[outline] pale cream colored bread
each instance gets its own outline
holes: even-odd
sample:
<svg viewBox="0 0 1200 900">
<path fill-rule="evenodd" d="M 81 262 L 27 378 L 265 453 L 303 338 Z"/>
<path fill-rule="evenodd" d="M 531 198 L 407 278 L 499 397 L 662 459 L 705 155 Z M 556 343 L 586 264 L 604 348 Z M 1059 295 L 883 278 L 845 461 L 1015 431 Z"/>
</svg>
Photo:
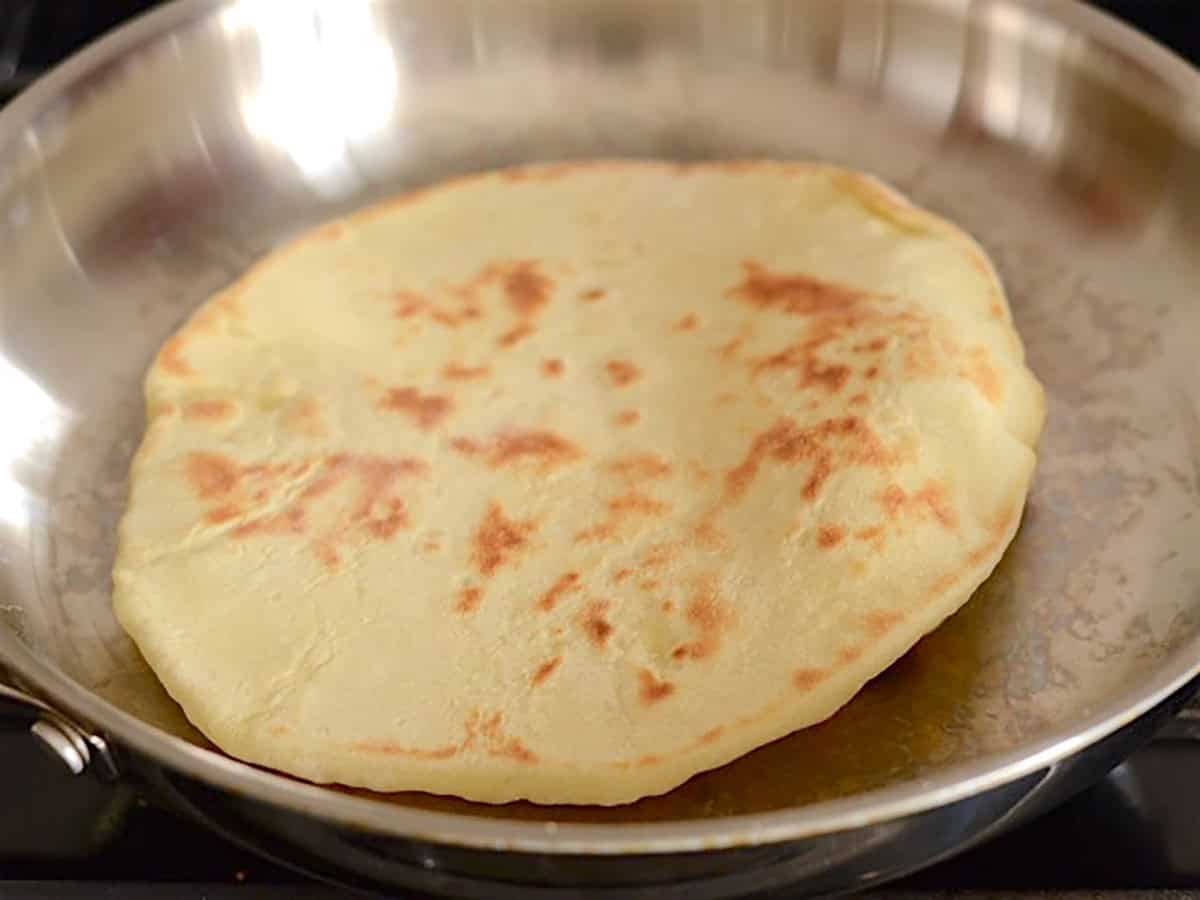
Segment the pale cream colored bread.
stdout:
<svg viewBox="0 0 1200 900">
<path fill-rule="evenodd" d="M 191 720 L 228 754 L 307 779 L 390 791 L 418 789 L 487 802 L 617 804 L 669 790 L 694 775 L 827 717 L 963 603 L 992 570 L 1018 528 L 1045 411 L 993 267 L 970 237 L 861 174 L 808 164 L 598 162 L 521 169 L 460 179 L 336 220 L 272 255 L 207 304 L 162 348 L 146 379 L 149 425 L 135 462 L 114 574 L 117 616 Z"/>
</svg>

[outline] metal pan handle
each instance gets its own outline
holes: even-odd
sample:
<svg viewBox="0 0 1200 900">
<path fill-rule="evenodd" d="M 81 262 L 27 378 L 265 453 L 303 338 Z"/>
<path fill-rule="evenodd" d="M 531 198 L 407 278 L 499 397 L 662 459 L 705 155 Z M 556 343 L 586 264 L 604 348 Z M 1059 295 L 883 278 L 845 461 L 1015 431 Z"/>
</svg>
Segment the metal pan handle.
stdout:
<svg viewBox="0 0 1200 900">
<path fill-rule="evenodd" d="M 105 780 L 114 780 L 119 773 L 106 738 L 84 727 L 31 694 L 0 682 L 0 699 L 28 709 L 34 717 L 29 729 L 30 733 L 54 758 L 58 760 L 74 775 L 90 772 Z"/>
</svg>

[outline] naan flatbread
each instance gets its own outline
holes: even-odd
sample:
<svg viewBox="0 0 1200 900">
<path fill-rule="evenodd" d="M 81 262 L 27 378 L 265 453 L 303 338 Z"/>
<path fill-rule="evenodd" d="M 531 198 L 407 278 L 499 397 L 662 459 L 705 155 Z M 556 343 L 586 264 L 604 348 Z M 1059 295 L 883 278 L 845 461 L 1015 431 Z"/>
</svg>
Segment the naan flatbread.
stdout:
<svg viewBox="0 0 1200 900">
<path fill-rule="evenodd" d="M 965 602 L 995 566 L 1019 525 L 1044 415 L 1043 392 L 1027 367 L 996 272 L 972 239 L 865 176 L 831 167 L 775 163 L 671 164 L 610 162 L 536 167 L 463 178 L 334 221 L 272 255 L 202 307 L 162 349 L 145 379 L 149 424 L 135 462 L 114 574 L 116 615 L 192 722 L 229 754 L 317 782 L 451 794 L 483 802 L 618 804 L 659 792 L 829 715 Z"/>
</svg>

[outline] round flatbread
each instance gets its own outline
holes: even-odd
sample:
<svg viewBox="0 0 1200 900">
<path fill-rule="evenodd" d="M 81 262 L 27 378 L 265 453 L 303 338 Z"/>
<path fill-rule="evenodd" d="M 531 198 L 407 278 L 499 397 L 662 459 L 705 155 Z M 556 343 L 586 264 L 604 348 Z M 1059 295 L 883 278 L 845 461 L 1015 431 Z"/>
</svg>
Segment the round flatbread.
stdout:
<svg viewBox="0 0 1200 900">
<path fill-rule="evenodd" d="M 656 793 L 829 715 L 964 602 L 993 569 L 1018 527 L 1045 410 L 991 263 L 969 237 L 865 176 L 829 167 L 778 163 L 672 164 L 600 162 L 519 169 L 464 178 L 336 220 L 275 253 L 201 308 L 161 350 L 146 378 L 149 425 L 135 462 L 114 574 L 116 615 L 192 722 L 229 754 L 308 779 L 390 791 L 418 789 L 488 802 L 618 804 Z"/>
</svg>

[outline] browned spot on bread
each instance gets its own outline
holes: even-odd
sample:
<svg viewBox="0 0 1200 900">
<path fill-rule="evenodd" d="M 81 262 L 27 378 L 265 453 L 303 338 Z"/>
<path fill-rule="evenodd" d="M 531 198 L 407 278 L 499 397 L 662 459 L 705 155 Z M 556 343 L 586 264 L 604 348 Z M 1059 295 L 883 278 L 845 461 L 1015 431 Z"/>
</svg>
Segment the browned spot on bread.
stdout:
<svg viewBox="0 0 1200 900">
<path fill-rule="evenodd" d="M 722 549 L 725 545 L 725 539 L 722 533 L 711 520 L 704 520 L 694 530 L 694 535 L 698 543 L 706 549 Z"/>
<path fill-rule="evenodd" d="M 869 633 L 878 638 L 885 636 L 904 619 L 903 613 L 891 611 L 876 610 L 868 613 L 864 616 L 863 623 Z"/>
<path fill-rule="evenodd" d="M 679 551 L 678 545 L 664 542 L 655 544 L 649 547 L 641 562 L 643 568 L 657 568 L 665 565 L 675 558 Z"/>
<path fill-rule="evenodd" d="M 499 468 L 528 461 L 536 463 L 543 472 L 574 461 L 582 457 L 582 451 L 570 441 L 552 432 L 544 430 L 506 430 L 492 437 L 486 444 L 471 438 L 458 437 L 451 440 L 451 447 L 458 452 L 468 456 L 486 456 L 487 462 L 492 468 Z"/>
<path fill-rule="evenodd" d="M 637 380 L 640 375 L 638 368 L 631 362 L 626 360 L 611 360 L 606 365 L 606 369 L 614 385 L 618 387 L 625 387 Z"/>
<path fill-rule="evenodd" d="M 450 440 L 450 446 L 456 451 L 467 456 L 477 456 L 483 453 L 485 448 L 479 441 L 470 438 L 462 437 L 456 437 Z"/>
<path fill-rule="evenodd" d="M 207 400 L 205 401 L 194 401 L 185 405 L 183 411 L 183 418 L 190 420 L 209 422 L 221 422 L 231 418 L 237 413 L 237 405 L 227 400 Z"/>
<path fill-rule="evenodd" d="M 422 550 L 429 553 L 435 553 L 441 550 L 442 546 L 440 542 L 433 539 L 428 539 L 422 545 Z"/>
<path fill-rule="evenodd" d="M 878 356 L 886 349 L 893 335 L 902 335 L 914 342 L 910 352 L 932 360 L 935 356 L 927 323 L 920 315 L 881 298 L 873 298 L 866 293 L 816 282 L 806 276 L 787 276 L 777 280 L 749 278 L 747 284 L 757 284 L 761 291 L 743 295 L 747 298 L 757 297 L 757 305 L 783 310 L 805 318 L 799 338 L 773 353 L 755 360 L 753 367 L 755 377 L 779 371 L 795 373 L 797 389 L 819 389 L 829 393 L 840 392 L 853 376 L 853 369 L 847 363 L 823 359 L 822 352 L 826 345 L 842 339 L 855 341 L 846 350 Z M 863 332 L 887 330 L 868 339 Z M 879 372 L 874 364 L 868 371 Z"/>
<path fill-rule="evenodd" d="M 186 464 L 186 476 L 192 488 L 199 498 L 207 500 L 228 495 L 238 487 L 240 476 L 240 470 L 236 462 L 225 456 L 212 453 L 195 452 L 189 455 Z"/>
<path fill-rule="evenodd" d="M 529 538 L 537 527 L 533 521 L 519 521 L 508 518 L 499 503 L 492 500 L 474 536 L 473 543 L 472 561 L 483 576 L 490 577 L 528 544 Z"/>
<path fill-rule="evenodd" d="M 422 316 L 435 323 L 448 328 L 456 329 L 482 317 L 482 309 L 477 305 L 474 295 L 455 292 L 458 301 L 457 306 L 451 307 L 436 304 L 431 298 L 417 292 L 408 290 L 399 290 L 392 293 L 393 317 L 402 320 L 409 320 Z"/>
<path fill-rule="evenodd" d="M 476 586 L 469 586 L 464 588 L 460 591 L 458 599 L 455 605 L 455 611 L 461 614 L 471 614 L 477 611 L 482 602 L 483 596 L 482 589 Z"/>
<path fill-rule="evenodd" d="M 393 314 L 395 318 L 402 319 L 411 318 L 425 311 L 430 305 L 428 299 L 416 292 L 407 290 L 397 290 L 392 293 L 393 307 Z"/>
<path fill-rule="evenodd" d="M 641 668 L 638 672 L 640 685 L 639 690 L 639 695 L 642 703 L 646 705 L 652 705 L 668 698 L 675 692 L 675 685 L 668 681 L 658 679 L 648 668 Z"/>
<path fill-rule="evenodd" d="M 581 583 L 581 577 L 578 572 L 571 571 L 564 574 L 544 593 L 537 603 L 537 608 L 544 612 L 552 611 L 567 594 L 579 590 Z"/>
<path fill-rule="evenodd" d="M 487 715 L 477 709 L 470 713 L 464 723 L 464 737 L 459 743 L 445 747 L 431 750 L 411 749 L 388 742 L 373 742 L 354 746 L 365 751 L 407 756 L 426 759 L 439 759 L 452 757 L 460 752 L 476 750 L 494 757 L 505 757 L 529 764 L 537 763 L 538 757 L 519 738 L 506 734 L 503 724 L 503 713 L 497 712 Z"/>
<path fill-rule="evenodd" d="M 414 460 L 390 460 L 374 457 L 359 457 L 356 462 L 361 491 L 358 504 L 350 511 L 350 523 L 362 525 L 376 537 L 385 539 L 393 536 L 395 532 L 407 525 L 407 519 L 402 498 L 389 496 L 390 487 L 398 477 L 427 472 L 427 466 Z"/>
<path fill-rule="evenodd" d="M 484 266 L 465 282 L 447 285 L 448 291 L 459 303 L 475 306 L 482 302 L 484 289 L 499 282 L 509 269 L 509 264 L 501 262 L 490 262 Z"/>
<path fill-rule="evenodd" d="M 609 513 L 606 519 L 596 525 L 578 532 L 575 537 L 576 542 L 586 542 L 611 539 L 617 536 L 623 523 L 633 516 L 660 516 L 671 510 L 668 504 L 635 490 L 631 490 L 610 500 L 607 505 Z"/>
<path fill-rule="evenodd" d="M 672 614 L 676 609 L 676 605 L 674 601 L 670 600 L 667 600 L 662 602 L 662 611 L 667 614 Z"/>
<path fill-rule="evenodd" d="M 554 358 L 545 360 L 542 362 L 542 372 L 547 377 L 556 378 L 562 375 L 565 370 L 565 365 L 561 359 Z"/>
<path fill-rule="evenodd" d="M 743 264 L 744 280 L 729 291 L 729 295 L 765 310 L 774 310 L 792 315 L 808 316 L 848 310 L 868 296 L 855 289 L 802 274 L 775 274 L 758 262 L 746 260 Z"/>
<path fill-rule="evenodd" d="M 831 393 L 839 392 L 850 379 L 853 373 L 849 366 L 841 363 L 826 363 L 819 358 L 817 351 L 825 341 L 824 335 L 788 347 L 783 350 L 759 360 L 755 365 L 755 373 L 781 369 L 796 371 L 798 378 L 798 388 L 819 387 Z"/>
<path fill-rule="evenodd" d="M 870 401 L 866 393 L 859 393 L 851 397 L 849 403 L 851 406 L 860 407 L 866 405 Z"/>
<path fill-rule="evenodd" d="M 494 756 L 501 756 L 513 759 L 524 764 L 534 764 L 538 763 L 538 757 L 518 738 L 509 738 L 500 743 L 494 750 L 488 751 Z"/>
<path fill-rule="evenodd" d="M 402 413 L 415 421 L 419 427 L 427 430 L 434 427 L 451 413 L 454 406 L 453 399 L 447 395 L 427 394 L 423 395 L 416 388 L 390 388 L 379 403 L 380 408 L 390 411 Z"/>
<path fill-rule="evenodd" d="M 846 529 L 839 525 L 827 525 L 818 528 L 817 539 L 818 545 L 824 549 L 831 549 L 837 547 L 845 539 Z"/>
<path fill-rule="evenodd" d="M 939 357 L 930 346 L 923 344 L 917 344 L 909 347 L 904 355 L 904 370 L 905 376 L 911 379 L 932 377 L 941 373 L 942 369 Z"/>
<path fill-rule="evenodd" d="M 334 523 L 328 530 L 311 538 L 310 548 L 320 561 L 333 568 L 341 561 L 338 546 L 356 532 L 378 540 L 388 540 L 409 523 L 403 499 L 395 493 L 394 484 L 401 477 L 426 473 L 429 467 L 420 461 L 339 454 L 322 459 L 312 458 L 289 463 L 257 463 L 245 465 L 211 454 L 194 454 L 189 460 L 189 478 L 203 500 L 222 501 L 203 515 L 208 524 L 221 524 L 239 517 L 247 519 L 230 533 L 236 539 L 264 536 L 300 536 L 309 532 L 308 507 L 352 477 L 359 485 L 356 501 L 340 506 Z M 317 469 L 317 476 L 281 508 L 263 512 L 273 497 L 281 497 L 294 482 Z"/>
<path fill-rule="evenodd" d="M 852 348 L 855 353 L 879 353 L 886 349 L 889 343 L 889 338 L 881 336 L 873 339 L 867 342 L 857 344 Z"/>
<path fill-rule="evenodd" d="M 689 659 L 698 661 L 710 657 L 719 650 L 724 636 L 733 623 L 733 613 L 717 595 L 715 578 L 707 577 L 700 581 L 686 608 L 687 620 L 697 634 L 696 639 L 675 648 L 672 652 L 672 657 L 677 660 Z"/>
<path fill-rule="evenodd" d="M 443 368 L 443 376 L 449 380 L 460 381 L 470 381 L 486 378 L 490 373 L 490 367 L 486 365 L 470 367 L 457 363 L 450 363 Z"/>
<path fill-rule="evenodd" d="M 630 491 L 609 501 L 608 508 L 615 513 L 627 513 L 651 516 L 663 515 L 670 510 L 670 505 L 636 491 Z"/>
<path fill-rule="evenodd" d="M 433 749 L 410 748 L 391 741 L 368 741 L 351 744 L 351 749 L 357 752 L 407 758 L 427 760 L 442 760 L 454 757 L 459 751 L 459 745 L 450 745 Z"/>
<path fill-rule="evenodd" d="M 654 754 L 645 754 L 636 761 L 636 765 L 640 767 L 646 767 L 659 764 L 662 760 L 661 756 Z"/>
<path fill-rule="evenodd" d="M 644 579 L 639 582 L 638 586 L 641 590 L 649 592 L 651 591 L 655 591 L 659 588 L 660 584 L 659 580 L 655 579 Z"/>
<path fill-rule="evenodd" d="M 527 764 L 537 763 L 538 758 L 520 739 L 506 734 L 503 725 L 503 715 L 497 712 L 485 717 L 481 711 L 475 710 L 467 718 L 464 724 L 464 738 L 459 743 L 431 749 L 410 748 L 391 741 L 363 742 L 351 745 L 351 749 L 364 752 L 431 760 L 451 758 L 461 752 L 478 749 L 490 756 L 511 758 Z"/>
<path fill-rule="evenodd" d="M 863 653 L 863 649 L 859 647 L 849 647 L 840 650 L 838 656 L 839 662 L 844 665 L 850 665 L 860 659 Z"/>
<path fill-rule="evenodd" d="M 959 516 L 947 496 L 945 486 L 939 482 L 929 480 L 918 492 L 913 498 L 914 502 L 921 504 L 928 508 L 939 523 L 948 530 L 956 530 L 959 525 Z"/>
<path fill-rule="evenodd" d="M 893 519 L 898 517 L 908 501 L 907 493 L 898 485 L 890 484 L 879 494 L 879 501 L 888 517 Z"/>
<path fill-rule="evenodd" d="M 559 655 L 552 658 L 541 664 L 534 673 L 532 679 L 533 686 L 539 686 L 549 679 L 561 664 L 563 656 Z"/>
<path fill-rule="evenodd" d="M 280 736 L 288 734 L 291 730 L 290 727 L 285 724 L 279 723 L 274 723 L 268 729 L 271 734 Z"/>
<path fill-rule="evenodd" d="M 972 381 L 993 405 L 997 405 L 1001 402 L 1003 395 L 1003 386 L 1000 375 L 991 364 L 987 350 L 982 347 L 975 347 L 968 354 L 968 359 L 964 373 L 965 377 Z"/>
<path fill-rule="evenodd" d="M 579 624 L 587 637 L 596 648 L 600 649 L 605 646 L 613 633 L 614 629 L 606 617 L 608 611 L 611 605 L 608 600 L 593 600 L 579 616 Z"/>
<path fill-rule="evenodd" d="M 502 285 L 510 306 L 517 315 L 524 318 L 531 317 L 539 313 L 550 300 L 553 284 L 552 280 L 540 271 L 537 261 L 523 260 L 513 264 L 504 275 Z"/>
<path fill-rule="evenodd" d="M 895 457 L 882 442 L 867 423 L 855 416 L 825 420 L 813 426 L 804 428 L 797 426 L 793 420 L 784 418 L 755 438 L 744 461 L 726 474 L 726 500 L 734 500 L 743 495 L 767 460 L 788 464 L 804 463 L 810 465 L 810 474 L 802 490 L 803 498 L 811 502 L 817 497 L 828 478 L 840 469 L 855 467 L 887 468 L 895 463 Z"/>
<path fill-rule="evenodd" d="M 410 524 L 403 498 L 395 494 L 395 484 L 400 478 L 427 473 L 428 465 L 413 459 L 390 459 L 379 457 L 338 454 L 328 458 L 325 473 L 336 482 L 347 477 L 354 477 L 359 485 L 356 502 L 341 512 L 335 524 L 318 538 L 314 548 L 319 558 L 332 568 L 340 562 L 339 545 L 349 540 L 355 532 L 364 533 L 378 540 L 388 540 Z"/>
<path fill-rule="evenodd" d="M 607 292 L 601 288 L 593 288 L 580 293 L 580 299 L 585 302 L 594 302 L 602 299 L 607 296 Z"/>
<path fill-rule="evenodd" d="M 864 375 L 867 379 L 875 379 L 879 374 L 879 366 L 872 365 L 865 370 Z"/>
<path fill-rule="evenodd" d="M 650 453 L 637 453 L 617 458 L 605 465 L 606 470 L 633 483 L 643 480 L 652 480 L 670 476 L 673 466 L 660 456 Z"/>
<path fill-rule="evenodd" d="M 620 427 L 629 427 L 635 424 L 641 419 L 641 413 L 633 409 L 627 409 L 618 412 L 614 417 L 614 423 Z"/>
<path fill-rule="evenodd" d="M 611 517 L 576 533 L 573 539 L 578 543 L 587 543 L 612 540 L 617 536 L 617 528 L 619 523 Z"/>
<path fill-rule="evenodd" d="M 874 541 L 882 538 L 886 530 L 881 526 L 871 526 L 858 530 L 855 535 L 856 539 L 863 541 Z"/>
<path fill-rule="evenodd" d="M 235 504 L 226 504 L 209 510 L 204 517 L 204 521 L 209 524 L 216 525 L 223 524 L 239 517 L 242 513 L 241 508 Z"/>
<path fill-rule="evenodd" d="M 695 330 L 699 324 L 698 316 L 694 313 L 689 313 L 675 323 L 673 330 L 677 332 L 686 332 Z"/>
<path fill-rule="evenodd" d="M 619 584 L 624 582 L 634 574 L 634 570 L 630 568 L 622 568 L 615 573 L 613 577 L 614 582 Z"/>
<path fill-rule="evenodd" d="M 829 674 L 826 670 L 813 668 L 798 668 L 793 673 L 793 682 L 796 687 L 801 690 L 811 690 L 818 686 L 828 678 Z"/>
<path fill-rule="evenodd" d="M 549 431 L 530 430 L 509 432 L 499 435 L 494 439 L 491 463 L 494 467 L 500 467 L 525 458 L 535 458 L 542 466 L 547 468 L 577 459 L 582 455 L 581 451 L 569 441 Z"/>
<path fill-rule="evenodd" d="M 189 362 L 183 356 L 186 341 L 183 334 L 177 334 L 165 342 L 158 355 L 158 364 L 167 373 L 179 378 L 186 378 L 196 374 L 195 370 Z"/>
<path fill-rule="evenodd" d="M 933 519 L 948 531 L 956 531 L 959 526 L 959 515 L 947 495 L 946 487 L 940 482 L 930 479 L 915 494 L 909 495 L 899 485 L 889 484 L 881 493 L 878 498 L 888 518 L 897 519 L 901 514 L 912 515 L 921 519 Z"/>
<path fill-rule="evenodd" d="M 528 337 L 534 333 L 534 328 L 529 322 L 523 322 L 505 333 L 498 339 L 497 343 L 503 347 L 511 347 Z"/>
<path fill-rule="evenodd" d="M 719 739 L 724 733 L 726 729 L 722 726 L 717 726 L 704 733 L 700 738 L 700 743 L 704 744 L 711 743 Z"/>
<path fill-rule="evenodd" d="M 717 348 L 718 353 L 721 358 L 726 361 L 732 361 L 736 359 L 748 336 L 744 334 L 732 338 Z"/>
<path fill-rule="evenodd" d="M 329 543 L 318 543 L 313 546 L 313 551 L 318 560 L 328 569 L 335 570 L 339 568 L 342 560 L 341 554 L 339 550 L 336 546 Z"/>
</svg>

